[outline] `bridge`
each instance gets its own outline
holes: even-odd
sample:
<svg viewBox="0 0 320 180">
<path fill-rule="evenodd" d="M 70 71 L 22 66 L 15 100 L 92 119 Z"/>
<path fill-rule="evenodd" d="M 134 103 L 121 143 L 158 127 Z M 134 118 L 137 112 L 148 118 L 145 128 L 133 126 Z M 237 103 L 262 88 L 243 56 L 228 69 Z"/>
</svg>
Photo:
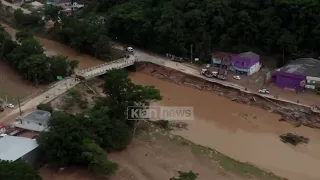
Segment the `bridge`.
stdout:
<svg viewBox="0 0 320 180">
<path fill-rule="evenodd" d="M 134 64 L 136 60 L 134 56 L 129 56 L 129 58 L 124 58 L 113 61 L 112 61 L 99 65 L 86 69 L 80 70 L 76 70 L 75 73 L 76 75 L 81 77 L 85 79 L 90 79 L 104 74 L 108 71 L 112 69 L 121 69 L 130 66 L 134 65 Z"/>
<path fill-rule="evenodd" d="M 23 13 L 27 14 L 31 14 L 31 11 L 28 10 L 19 6 L 20 5 L 13 4 L 4 0 L 1 0 L 2 6 L 2 8 L 9 8 L 8 10 L 13 13 L 15 10 L 20 9 L 24 12 Z"/>
</svg>

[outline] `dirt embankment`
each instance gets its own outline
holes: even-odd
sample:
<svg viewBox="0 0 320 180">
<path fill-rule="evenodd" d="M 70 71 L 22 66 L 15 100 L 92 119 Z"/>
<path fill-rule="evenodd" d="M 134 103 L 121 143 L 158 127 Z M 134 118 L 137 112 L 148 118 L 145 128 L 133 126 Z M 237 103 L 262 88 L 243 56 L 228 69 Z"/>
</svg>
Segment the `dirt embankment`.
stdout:
<svg viewBox="0 0 320 180">
<path fill-rule="evenodd" d="M 283 117 L 278 121 L 286 121 L 293 124 L 298 127 L 302 125 L 314 128 L 320 128 L 320 114 L 312 112 L 309 108 L 279 101 L 272 100 L 255 95 L 247 93 L 242 92 L 238 90 L 215 83 L 209 82 L 199 78 L 184 74 L 184 73 L 150 63 L 143 63 L 138 65 L 137 71 L 156 77 L 162 79 L 181 85 L 192 87 L 196 88 L 200 90 L 211 91 L 217 93 L 221 96 L 223 96 L 232 100 L 239 103 L 246 104 L 262 108 L 269 111 L 269 112 L 273 112 L 281 115 Z"/>
</svg>

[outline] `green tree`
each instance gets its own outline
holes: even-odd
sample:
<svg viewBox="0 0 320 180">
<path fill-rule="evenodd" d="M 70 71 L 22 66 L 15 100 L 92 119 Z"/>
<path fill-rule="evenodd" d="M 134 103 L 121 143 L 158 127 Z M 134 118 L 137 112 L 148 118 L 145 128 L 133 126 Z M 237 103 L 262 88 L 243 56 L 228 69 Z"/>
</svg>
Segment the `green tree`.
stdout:
<svg viewBox="0 0 320 180">
<path fill-rule="evenodd" d="M 60 6 L 56 6 L 49 4 L 50 5 L 46 5 L 44 11 L 45 19 L 48 20 L 57 21 L 58 19 L 61 8 Z"/>
<path fill-rule="evenodd" d="M 42 104 L 44 103 L 39 103 L 41 104 L 37 105 L 37 109 L 40 110 L 48 111 L 48 112 L 52 113 L 53 109 L 51 105 L 48 103 Z"/>
<path fill-rule="evenodd" d="M 196 180 L 198 178 L 198 174 L 195 173 L 191 171 L 187 172 L 178 171 L 179 175 L 180 176 L 176 177 L 170 178 L 170 180 Z"/>
<path fill-rule="evenodd" d="M 31 168 L 29 165 L 22 161 L 19 160 L 14 162 L 4 161 L 0 161 L 0 179 L 7 180 L 16 180 L 20 179 L 27 180 L 42 180 L 38 172 Z"/>
<path fill-rule="evenodd" d="M 15 22 L 18 27 L 39 27 L 44 26 L 44 22 L 41 18 L 41 15 L 36 13 L 37 12 L 30 13 L 32 14 L 27 14 L 23 13 L 23 12 L 20 8 L 14 11 L 14 18 Z"/>
<path fill-rule="evenodd" d="M 83 146 L 82 142 L 86 139 L 92 139 L 92 137 L 87 130 L 88 127 L 83 126 L 84 122 L 89 120 L 83 116 L 77 115 L 77 116 L 63 112 L 53 112 L 49 123 L 50 131 L 48 132 L 41 132 L 37 138 L 37 143 L 38 141 L 40 151 L 41 151 L 44 158 L 46 160 L 51 164 L 58 167 L 63 167 L 70 164 L 74 164 L 83 163 L 87 162 L 86 158 L 82 156 L 83 150 Z"/>
<path fill-rule="evenodd" d="M 13 41 L 11 37 L 4 29 L 5 28 L 0 28 L 0 48 L 2 59 L 6 61 L 15 69 L 21 74 L 23 78 L 31 82 L 36 83 L 41 83 L 43 84 L 51 82 L 55 80 L 57 76 L 61 76 L 65 77 L 73 74 L 74 70 L 78 66 L 78 61 L 72 60 L 68 60 L 67 57 L 61 56 L 53 56 L 47 57 L 44 53 L 43 47 L 37 40 L 33 38 L 32 34 L 28 31 L 20 31 L 16 33 L 17 42 Z"/>
<path fill-rule="evenodd" d="M 110 161 L 108 159 L 106 151 L 101 148 L 100 146 L 93 142 L 89 140 L 84 140 L 83 147 L 84 150 L 83 155 L 89 162 L 88 166 L 89 170 L 90 170 L 96 174 L 101 175 L 107 175 L 113 173 L 118 169 L 118 165 L 117 164 Z"/>
<path fill-rule="evenodd" d="M 28 31 L 21 31 L 17 32 L 15 36 L 17 41 L 21 42 L 22 41 L 28 39 L 33 38 L 32 34 Z"/>
<path fill-rule="evenodd" d="M 143 107 L 148 106 L 150 101 L 157 100 L 161 100 L 162 98 L 160 94 L 160 91 L 152 86 L 143 86 L 134 84 L 129 78 L 127 73 L 123 71 L 119 70 L 112 70 L 107 73 L 105 77 L 104 90 L 108 97 L 107 102 L 110 104 L 111 112 L 119 118 L 122 119 L 126 119 L 126 111 L 127 107 L 132 106 L 139 106 Z"/>
</svg>

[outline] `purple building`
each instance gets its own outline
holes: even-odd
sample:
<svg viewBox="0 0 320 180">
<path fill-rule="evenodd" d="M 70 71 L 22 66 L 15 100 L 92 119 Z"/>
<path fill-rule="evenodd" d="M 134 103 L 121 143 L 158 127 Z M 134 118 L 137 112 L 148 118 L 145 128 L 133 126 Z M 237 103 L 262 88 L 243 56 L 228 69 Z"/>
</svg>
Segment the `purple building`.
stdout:
<svg viewBox="0 0 320 180">
<path fill-rule="evenodd" d="M 294 89 L 298 90 L 304 88 L 315 89 L 319 87 L 320 87 L 320 61 L 315 59 L 309 58 L 301 58 L 290 62 L 290 63 L 285 66 L 279 69 L 273 73 L 272 78 L 273 82 L 279 87 L 284 88 Z"/>
<path fill-rule="evenodd" d="M 232 56 L 232 62 L 233 70 L 236 72 L 240 74 L 251 75 L 259 71 L 261 67 L 260 58 L 260 56 L 250 51 L 251 52 L 247 52 Z"/>
</svg>

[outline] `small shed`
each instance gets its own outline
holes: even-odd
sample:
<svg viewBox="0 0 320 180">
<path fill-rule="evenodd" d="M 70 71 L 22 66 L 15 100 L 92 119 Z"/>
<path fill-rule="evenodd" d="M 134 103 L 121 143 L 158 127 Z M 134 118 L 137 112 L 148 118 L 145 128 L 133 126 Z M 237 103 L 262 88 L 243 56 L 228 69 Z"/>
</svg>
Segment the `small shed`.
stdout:
<svg viewBox="0 0 320 180">
<path fill-rule="evenodd" d="M 39 145 L 37 143 L 35 139 L 32 139 L 23 137 L 11 136 L 8 135 L 1 138 L 0 139 L 0 158 L 1 160 L 12 161 L 22 160 L 29 164 L 33 165 L 36 160 L 37 154 L 37 149 Z"/>
</svg>

